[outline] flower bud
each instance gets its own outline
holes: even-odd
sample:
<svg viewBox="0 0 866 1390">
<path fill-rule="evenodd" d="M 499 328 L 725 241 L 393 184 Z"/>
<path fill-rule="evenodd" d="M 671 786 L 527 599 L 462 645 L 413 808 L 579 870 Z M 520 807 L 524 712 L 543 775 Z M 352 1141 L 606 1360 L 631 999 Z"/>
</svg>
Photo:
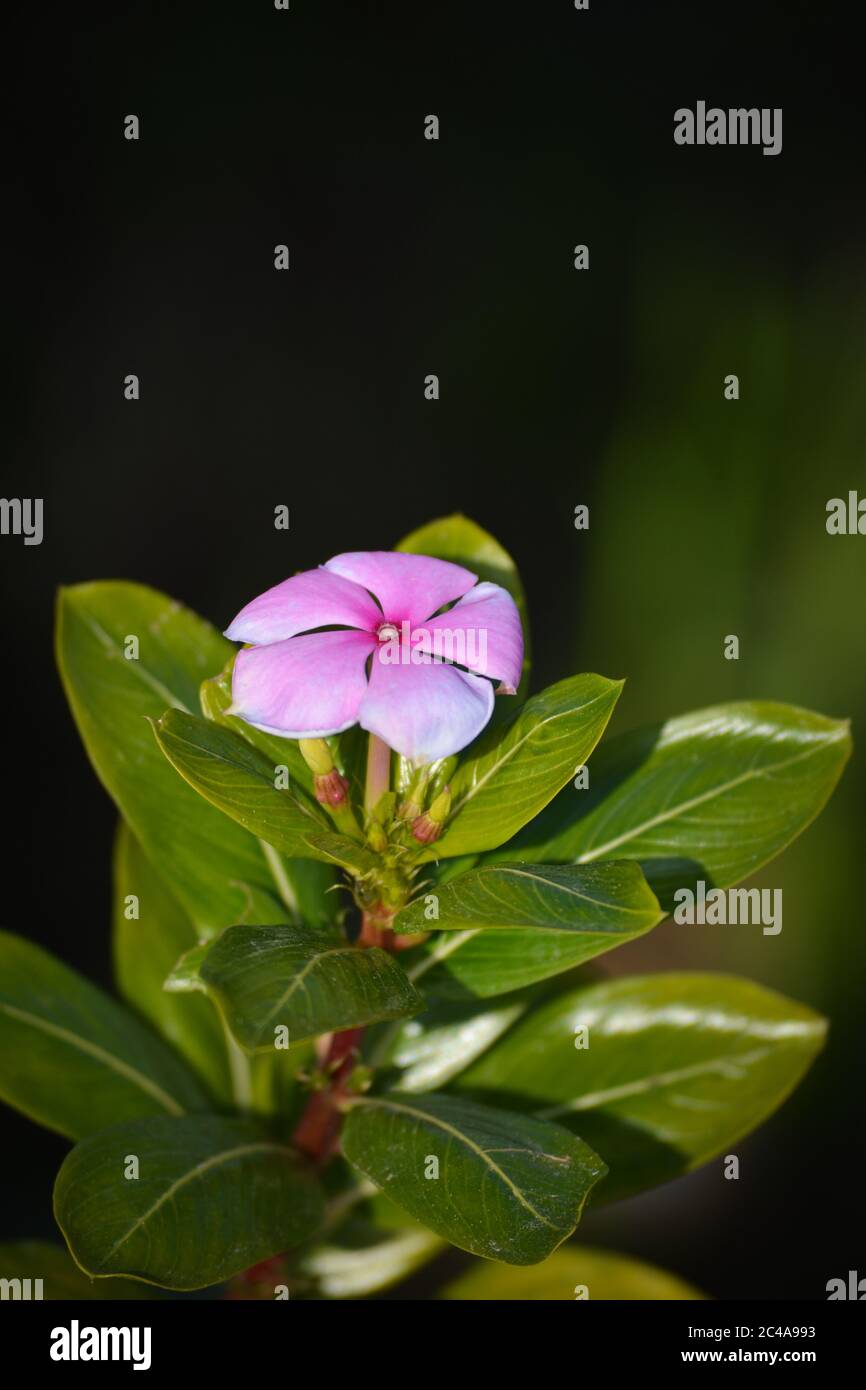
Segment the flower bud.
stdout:
<svg viewBox="0 0 866 1390">
<path fill-rule="evenodd" d="M 302 756 L 313 775 L 313 788 L 316 799 L 321 804 L 336 807 L 343 805 L 347 800 L 349 783 L 340 773 L 334 764 L 330 749 L 325 739 L 300 739 L 298 745 Z"/>
<path fill-rule="evenodd" d="M 412 832 L 415 839 L 422 843 L 427 844 L 433 842 L 440 836 L 451 807 L 451 796 L 449 787 L 445 787 L 441 793 L 436 797 L 428 810 L 417 817 L 412 823 Z"/>
<path fill-rule="evenodd" d="M 325 739 L 301 739 L 298 744 L 299 750 L 307 765 L 314 774 L 320 776 L 326 776 L 334 770 L 334 764 L 330 749 Z"/>
<path fill-rule="evenodd" d="M 459 760 L 455 754 L 432 765 L 430 783 L 430 795 L 435 798 L 447 785 L 455 772 Z"/>
<path fill-rule="evenodd" d="M 314 774 L 313 781 L 314 793 L 317 801 L 324 805 L 339 806 L 346 802 L 349 784 L 335 767 L 330 772 L 323 774 Z"/>
</svg>

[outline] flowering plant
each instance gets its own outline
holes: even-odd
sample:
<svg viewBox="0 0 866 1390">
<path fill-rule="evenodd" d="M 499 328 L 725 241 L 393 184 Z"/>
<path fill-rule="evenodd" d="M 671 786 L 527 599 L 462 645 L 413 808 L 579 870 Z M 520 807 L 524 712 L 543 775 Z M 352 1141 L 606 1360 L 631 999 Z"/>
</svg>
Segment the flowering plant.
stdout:
<svg viewBox="0 0 866 1390">
<path fill-rule="evenodd" d="M 526 606 L 513 561 L 491 536 L 459 516 L 421 528 L 392 552 L 344 554 L 280 584 L 243 607 L 223 636 L 165 596 L 131 583 L 87 583 L 60 594 L 56 651 L 70 706 L 95 769 L 121 812 L 115 859 L 113 950 L 120 1004 L 22 937 L 0 938 L 0 1094 L 28 1115 L 75 1141 L 58 1174 L 53 1207 L 70 1254 L 31 1244 L 4 1248 L 2 1273 L 31 1266 L 85 1296 L 126 1297 L 205 1288 L 234 1297 L 360 1297 L 403 1278 L 450 1243 L 476 1258 L 441 1294 L 449 1298 L 592 1297 L 688 1298 L 697 1294 L 673 1275 L 570 1241 L 585 1207 L 640 1192 L 724 1153 L 782 1103 L 821 1049 L 826 1023 L 810 1009 L 745 980 L 711 973 L 599 976 L 586 963 L 647 933 L 689 895 L 748 908 L 757 889 L 734 889 L 807 827 L 831 794 L 851 749 L 847 723 L 770 701 L 720 705 L 600 743 L 623 682 L 577 674 L 527 698 Z"/>
</svg>

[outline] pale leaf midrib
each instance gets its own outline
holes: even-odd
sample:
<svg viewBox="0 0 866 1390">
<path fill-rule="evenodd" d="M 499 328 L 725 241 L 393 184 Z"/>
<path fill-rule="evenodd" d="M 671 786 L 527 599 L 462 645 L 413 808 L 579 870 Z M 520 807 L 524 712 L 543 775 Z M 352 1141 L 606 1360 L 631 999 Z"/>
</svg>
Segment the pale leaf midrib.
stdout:
<svg viewBox="0 0 866 1390">
<path fill-rule="evenodd" d="M 317 953 L 311 957 L 292 979 L 280 998 L 263 1020 L 261 1025 L 260 1034 L 264 1032 L 273 1019 L 278 1016 L 281 1011 L 289 1001 L 298 988 L 302 986 L 306 977 L 325 957 L 335 955 L 343 955 L 353 952 L 357 949 L 349 945 L 339 945 Z"/>
<path fill-rule="evenodd" d="M 672 819 L 718 797 L 723 796 L 745 782 L 776 773 L 827 749 L 838 740 L 834 737 L 822 742 L 779 763 L 758 770 L 749 769 L 727 783 L 722 783 L 695 797 L 667 809 L 638 826 L 632 828 L 600 846 L 594 847 L 578 857 L 576 863 L 586 863 L 598 858 L 609 851 L 640 836 L 657 825 Z"/>
<path fill-rule="evenodd" d="M 240 1157 L 259 1152 L 278 1152 L 286 1155 L 286 1150 L 278 1144 L 267 1142 L 259 1142 L 237 1146 L 203 1160 L 173 1182 L 110 1248 L 100 1262 L 98 1268 L 104 1268 L 117 1252 L 140 1228 L 146 1224 L 165 1203 L 173 1198 L 176 1192 L 214 1167 Z"/>
<path fill-rule="evenodd" d="M 124 662 L 134 676 L 167 701 L 170 706 L 188 714 L 192 713 L 183 701 L 162 682 L 158 677 L 154 676 L 140 660 Z M 89 627 L 101 644 L 114 655 L 124 660 L 119 644 L 89 612 L 78 612 L 77 616 Z"/>
<path fill-rule="evenodd" d="M 553 1230 L 560 1230 L 557 1226 L 535 1208 L 525 1195 L 505 1172 L 489 1157 L 488 1152 L 455 1127 L 436 1117 L 407 1105 L 383 1099 L 378 1097 L 353 1101 L 353 1106 L 372 1106 L 404 1113 L 417 1120 L 424 1122 L 442 1130 L 471 1151 L 505 1184 L 521 1204 L 539 1221 Z M 524 1149 L 520 1152 L 528 1153 L 532 1151 Z"/>
<path fill-rule="evenodd" d="M 724 1074 L 725 1068 L 750 1065 L 760 1061 L 772 1051 L 772 1047 L 766 1046 L 744 1053 L 730 1053 L 707 1059 L 689 1066 L 665 1072 L 655 1073 L 618 1086 L 599 1091 L 585 1093 L 568 1102 L 564 1102 L 532 1112 L 536 1117 L 549 1120 L 561 1115 L 596 1109 L 610 1102 L 667 1088 L 682 1081 L 719 1072 Z"/>
<path fill-rule="evenodd" d="M 561 718 L 572 716 L 579 712 L 584 714 L 611 692 L 602 692 L 581 706 L 573 706 L 550 716 L 546 719 L 541 719 L 530 728 L 523 737 L 516 741 L 498 761 L 492 765 L 488 772 L 469 788 L 463 798 L 454 805 L 451 814 L 452 819 L 483 790 L 486 783 L 508 763 L 531 737 L 541 729 Z"/>
<path fill-rule="evenodd" d="M 214 752 L 191 738 L 171 729 L 162 731 L 164 735 L 183 745 L 208 760 L 212 759 L 222 766 L 239 771 L 248 777 L 253 778 L 265 788 L 279 796 L 283 794 L 273 784 L 270 778 L 255 767 L 251 767 L 238 759 L 223 752 Z M 314 828 L 325 833 L 330 828 L 323 822 L 296 797 L 288 791 L 287 799 L 293 808 L 308 818 L 312 823 Z"/>
<path fill-rule="evenodd" d="M 504 874 L 524 878 L 541 884 L 552 891 L 575 897 L 607 912 L 618 914 L 636 915 L 643 918 L 648 915 L 648 910 L 640 908 L 629 908 L 617 903 L 597 899 L 586 893 L 580 892 L 575 888 L 510 865 L 482 866 L 477 872 L 479 876 L 486 875 Z M 592 935 L 599 929 L 587 929 Z"/>
<path fill-rule="evenodd" d="M 169 1114 L 184 1115 L 187 1110 L 157 1083 L 130 1065 L 91 1041 L 62 1027 L 0 999 L 0 1011 L 62 1041 L 99 1061 L 109 1069 L 124 1077 L 159 1102 Z"/>
<path fill-rule="evenodd" d="M 407 974 L 410 980 L 414 982 L 435 965 L 446 959 L 468 940 L 477 935 L 483 929 L 479 928 L 474 930 L 458 932 L 452 937 L 443 936 L 442 940 L 433 947 L 429 953 L 407 970 Z"/>
</svg>

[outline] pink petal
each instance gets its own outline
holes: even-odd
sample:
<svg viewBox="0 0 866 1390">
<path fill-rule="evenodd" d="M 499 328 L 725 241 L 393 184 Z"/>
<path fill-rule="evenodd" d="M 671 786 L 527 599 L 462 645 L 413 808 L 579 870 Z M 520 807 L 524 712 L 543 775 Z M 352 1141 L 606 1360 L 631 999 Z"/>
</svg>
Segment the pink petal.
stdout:
<svg viewBox="0 0 866 1390">
<path fill-rule="evenodd" d="M 484 581 L 472 589 L 449 611 L 426 622 L 412 634 L 412 642 L 421 651 L 445 658 L 480 674 L 503 683 L 503 693 L 514 693 L 520 680 L 523 658 L 523 636 L 519 612 L 513 598 L 504 588 Z"/>
<path fill-rule="evenodd" d="M 366 660 L 376 643 L 373 637 L 360 632 L 336 631 L 303 635 L 269 645 L 241 650 L 237 655 L 233 671 L 231 712 L 261 730 L 292 738 L 322 737 L 341 732 L 357 722 L 359 705 L 367 689 Z"/>
<path fill-rule="evenodd" d="M 424 764 L 456 753 L 473 740 L 490 719 L 494 702 L 493 685 L 488 681 L 445 664 L 391 664 L 382 659 L 385 648 L 380 648 L 374 657 L 368 689 L 361 702 L 358 718 L 361 727 L 377 735 L 406 758 Z"/>
<path fill-rule="evenodd" d="M 254 644 L 277 642 L 323 626 L 340 625 L 372 632 L 381 621 L 381 614 L 362 587 L 320 566 L 293 576 L 261 594 L 242 609 L 224 633 L 229 639 Z"/>
<path fill-rule="evenodd" d="M 444 604 L 460 597 L 475 583 L 477 576 L 460 566 L 434 558 L 397 552 L 380 551 L 344 553 L 326 562 L 325 568 L 368 589 L 379 601 L 385 618 L 398 624 L 407 619 L 411 624 L 424 622 Z"/>
</svg>

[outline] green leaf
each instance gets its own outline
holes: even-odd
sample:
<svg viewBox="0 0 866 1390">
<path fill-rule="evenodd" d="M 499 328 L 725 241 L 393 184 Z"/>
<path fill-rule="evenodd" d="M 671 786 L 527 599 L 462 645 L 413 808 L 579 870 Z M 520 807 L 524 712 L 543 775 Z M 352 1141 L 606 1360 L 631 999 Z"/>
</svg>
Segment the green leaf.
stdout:
<svg viewBox="0 0 866 1390">
<path fill-rule="evenodd" d="M 115 842 L 114 873 L 113 950 L 116 981 L 122 995 L 184 1058 L 205 1083 L 213 1096 L 222 1103 L 232 1101 L 232 1085 L 222 1024 L 212 1004 L 206 999 L 169 993 L 162 986 L 178 958 L 196 944 L 196 932 L 190 920 L 147 859 L 128 827 L 121 821 Z M 134 909 L 138 916 L 126 915 Z"/>
<path fill-rule="evenodd" d="M 438 1001 L 466 1001 L 495 997 L 562 974 L 585 959 L 585 943 L 582 935 L 559 931 L 494 929 L 468 931 L 435 936 L 406 959 L 407 974 L 415 983 L 422 983 L 425 995 Z"/>
<path fill-rule="evenodd" d="M 361 1098 L 351 1103 L 343 1131 L 342 1146 L 346 1158 L 386 1192 L 389 1198 L 434 1232 L 469 1252 L 516 1264 L 530 1264 L 545 1258 L 576 1227 L 589 1191 L 606 1170 L 604 1164 L 588 1146 L 557 1125 L 470 1103 L 457 1096 L 427 1095 L 410 1099 L 399 1093 Z M 436 1159 L 439 1176 L 432 1176 Z"/>
<path fill-rule="evenodd" d="M 484 1007 L 475 1000 L 457 1003 L 438 1003 L 407 1021 L 368 1031 L 364 1039 L 363 1052 L 365 1060 L 377 1068 L 393 1067 L 401 1070 L 393 1088 L 405 1092 L 423 1092 L 441 1087 L 463 1070 L 489 1047 L 525 1012 L 534 996 L 531 991 L 523 991 L 498 1002 L 494 1007 Z"/>
<path fill-rule="evenodd" d="M 443 1242 L 431 1232 L 419 1227 L 385 1235 L 375 1228 L 366 1229 L 357 1221 L 339 1240 L 315 1246 L 302 1263 L 301 1272 L 315 1281 L 319 1295 L 333 1299 L 359 1298 L 386 1289 L 407 1278 L 443 1248 Z"/>
<path fill-rule="evenodd" d="M 590 866 L 492 865 L 475 868 L 438 888 L 435 896 L 438 915 L 431 921 L 427 915 L 431 909 L 430 894 L 420 897 L 398 913 L 393 928 L 400 934 L 420 933 L 431 929 L 451 931 L 534 928 L 580 935 L 586 939 L 586 959 L 644 932 L 661 920 L 660 908 L 637 863 L 625 861 Z"/>
<path fill-rule="evenodd" d="M 496 539 L 470 519 L 459 513 L 430 522 L 406 536 L 396 545 L 398 550 L 446 560 L 460 565 L 477 574 L 481 582 L 495 583 L 506 589 L 515 600 L 520 614 L 524 637 L 524 655 L 523 668 L 517 699 L 521 702 L 526 698 L 531 662 L 529 619 L 525 593 L 514 560 Z"/>
<path fill-rule="evenodd" d="M 376 860 L 363 846 L 331 830 L 322 816 L 293 787 L 279 788 L 275 785 L 275 768 L 265 755 L 228 729 L 176 710 L 170 710 L 154 725 L 157 742 L 172 765 L 202 797 L 266 843 L 292 857 L 308 857 L 340 865 L 359 875 L 376 866 Z"/>
<path fill-rule="evenodd" d="M 728 1148 L 771 1114 L 798 1083 L 825 1041 L 826 1022 L 812 1010 L 746 980 L 715 974 L 674 973 L 609 981 L 554 998 L 525 1019 L 452 1084 L 475 1099 L 512 1106 L 574 1129 L 604 1156 L 611 1172 L 600 1191 L 602 1201 L 622 1197 L 682 1174 Z M 589 1046 L 577 1045 L 585 1035 Z"/>
<path fill-rule="evenodd" d="M 383 1020 L 406 1017 L 423 1007 L 423 1000 L 394 956 L 379 948 L 358 949 L 337 934 L 285 927 L 236 927 L 227 929 L 217 940 L 182 961 L 176 983 L 186 988 L 196 983 L 214 999 L 234 1037 L 247 1051 L 274 1052 L 276 1028 L 285 1026 L 293 1043 L 331 1031 L 340 1031 Z"/>
<path fill-rule="evenodd" d="M 410 977 L 424 980 L 425 992 L 441 999 L 491 997 L 554 976 L 641 935 L 660 921 L 663 915 L 637 864 L 626 862 L 581 867 L 533 865 L 480 867 L 434 890 L 440 916 L 431 923 L 424 915 L 431 908 L 429 892 L 398 914 L 394 929 L 407 934 L 435 926 L 450 934 L 444 938 L 438 935 L 425 944 L 423 952 L 406 962 Z"/>
<path fill-rule="evenodd" d="M 359 1298 L 385 1289 L 406 1278 L 446 1247 L 440 1238 L 416 1223 L 378 1192 L 342 1221 L 336 1234 L 325 1243 L 315 1245 L 302 1259 L 299 1272 L 314 1282 L 318 1295 L 332 1299 Z"/>
<path fill-rule="evenodd" d="M 852 747 L 847 723 L 782 704 L 744 701 L 707 709 L 609 741 L 592 762 L 588 791 L 566 790 L 539 820 L 495 858 L 572 861 L 631 858 L 641 861 L 649 882 L 669 909 L 674 891 L 704 878 L 708 886 L 726 887 L 751 874 L 785 848 L 819 813 L 834 789 Z"/>
<path fill-rule="evenodd" d="M 277 894 L 287 884 L 286 869 L 275 852 L 262 846 L 186 786 L 161 754 L 146 720 L 159 718 L 168 706 L 192 711 L 198 707 L 201 679 L 223 667 L 232 649 L 209 625 L 164 595 L 140 585 L 112 582 L 85 584 L 59 591 L 56 642 L 59 668 L 71 709 L 94 767 L 144 849 L 201 934 L 214 931 L 239 920 L 285 921 L 295 904 L 281 902 Z M 127 659 L 129 637 L 138 640 L 138 656 Z"/>
<path fill-rule="evenodd" d="M 45 1301 L 150 1300 L 161 1297 L 156 1291 L 136 1281 L 120 1279 L 91 1280 L 75 1263 L 65 1248 L 40 1240 L 10 1242 L 0 1246 L 0 1281 L 10 1281 L 10 1298 L 22 1297 L 14 1281 L 30 1280 L 30 1297 L 35 1298 L 36 1280 L 41 1281 L 41 1296 Z"/>
<path fill-rule="evenodd" d="M 32 942 L 0 931 L 0 1097 L 36 1121 L 75 1139 L 122 1120 L 143 1116 L 182 1115 L 185 1111 L 208 1109 L 209 1099 L 197 1080 L 163 1042 L 129 1012 Z"/>
<path fill-rule="evenodd" d="M 178 1291 L 214 1285 L 311 1237 L 323 1221 L 323 1198 L 316 1179 L 290 1150 L 262 1136 L 258 1128 L 244 1121 L 207 1116 L 191 1116 L 179 1119 L 162 1118 L 117 1125 L 83 1141 L 64 1160 L 55 1187 L 53 1212 L 75 1259 L 84 1271 L 95 1278 L 121 1274 Z M 138 1177 L 128 1177 L 132 1157 L 138 1162 Z"/>
<path fill-rule="evenodd" d="M 572 1244 L 562 1247 L 542 1263 L 526 1269 L 516 1269 L 477 1261 L 441 1291 L 439 1297 L 447 1300 L 524 1301 L 572 1301 L 576 1299 L 657 1301 L 672 1300 L 701 1300 L 705 1295 L 678 1277 L 633 1257 Z"/>
<path fill-rule="evenodd" d="M 265 1116 L 277 1116 L 281 1132 L 287 1132 L 304 1094 L 297 1083 L 298 1072 L 310 1066 L 310 1048 L 303 1046 L 252 1058 L 246 1057 L 228 1031 L 212 1000 L 165 987 L 166 977 L 175 969 L 180 955 L 185 963 L 206 952 L 208 942 L 198 944 L 192 925 L 169 894 L 126 826 L 120 823 L 115 856 L 116 885 L 114 953 L 119 984 L 125 996 L 186 1059 L 208 1084 L 221 1106 Z M 139 900 L 140 920 L 128 920 L 125 915 L 126 892 L 134 892 Z M 188 989 L 200 989 L 200 983 L 194 979 Z"/>
<path fill-rule="evenodd" d="M 461 762 L 451 784 L 452 812 L 447 831 L 421 858 L 453 857 L 499 846 L 536 815 L 585 762 L 601 736 L 624 683 L 593 675 L 581 675 L 556 683 L 515 711 L 508 723 L 483 735 L 468 758 Z"/>
</svg>

